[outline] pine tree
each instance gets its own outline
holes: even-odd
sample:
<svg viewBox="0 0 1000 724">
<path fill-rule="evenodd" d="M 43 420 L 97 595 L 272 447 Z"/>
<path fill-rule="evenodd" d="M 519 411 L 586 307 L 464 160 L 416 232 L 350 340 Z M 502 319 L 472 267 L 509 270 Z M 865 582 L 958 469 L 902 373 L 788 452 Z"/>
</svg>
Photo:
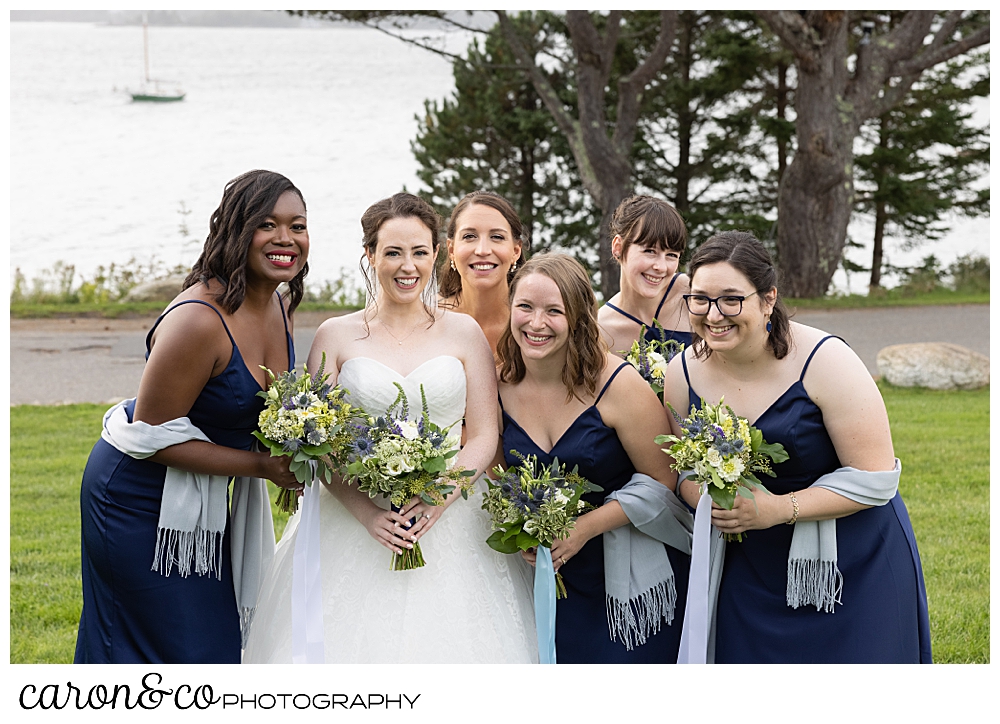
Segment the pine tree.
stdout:
<svg viewBox="0 0 1000 724">
<path fill-rule="evenodd" d="M 862 128 L 861 136 L 870 145 L 870 151 L 855 157 L 857 188 L 856 211 L 875 217 L 874 241 L 869 288 L 879 288 L 884 265 L 884 242 L 886 235 L 904 238 L 904 248 L 914 248 L 925 242 L 939 239 L 949 231 L 948 218 L 956 214 L 972 216 L 989 214 L 989 188 L 976 188 L 976 183 L 989 168 L 989 128 L 974 125 L 971 100 L 989 95 L 989 52 L 985 51 L 960 57 L 928 73 L 901 104 L 878 117 Z"/>
</svg>

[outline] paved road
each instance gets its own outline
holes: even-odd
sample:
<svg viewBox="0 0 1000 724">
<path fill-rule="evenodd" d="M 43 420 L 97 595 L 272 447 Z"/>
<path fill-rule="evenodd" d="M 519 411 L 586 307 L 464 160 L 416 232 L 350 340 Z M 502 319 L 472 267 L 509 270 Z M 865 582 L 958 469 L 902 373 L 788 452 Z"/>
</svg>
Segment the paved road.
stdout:
<svg viewBox="0 0 1000 724">
<path fill-rule="evenodd" d="M 76 320 L 11 320 L 11 404 L 49 404 L 89 402 L 110 404 L 135 395 L 144 364 L 144 339 L 152 319 L 118 320 L 80 319 Z M 877 374 L 876 355 L 881 348 L 893 344 L 917 342 L 952 342 L 989 356 L 989 305 L 960 305 L 932 307 L 904 307 L 846 310 L 803 311 L 793 316 L 794 320 L 843 337 L 859 355 L 873 374 Z M 300 362 L 307 357 L 315 329 L 326 315 L 309 313 L 298 315 L 295 336 L 296 355 Z"/>
</svg>

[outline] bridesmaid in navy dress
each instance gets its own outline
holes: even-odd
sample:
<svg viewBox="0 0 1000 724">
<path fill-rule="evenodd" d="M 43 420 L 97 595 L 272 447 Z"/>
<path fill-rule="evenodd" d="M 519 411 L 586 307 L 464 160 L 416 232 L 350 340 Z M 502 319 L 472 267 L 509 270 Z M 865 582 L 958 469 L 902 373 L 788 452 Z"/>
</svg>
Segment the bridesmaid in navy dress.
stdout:
<svg viewBox="0 0 1000 724">
<path fill-rule="evenodd" d="M 671 205 L 657 198 L 639 195 L 627 198 L 618 206 L 611 221 L 612 253 L 621 266 L 620 290 L 599 309 L 598 318 L 612 352 L 624 357 L 644 326 L 647 341 L 674 340 L 686 346 L 692 342 L 691 330 L 682 298 L 688 290 L 689 278 L 678 271 L 681 256 L 686 248 L 686 229 L 680 214 Z M 662 332 L 654 327 L 653 321 L 659 322 Z"/>
<path fill-rule="evenodd" d="M 502 431 L 502 452 L 506 466 L 518 463 L 510 449 L 548 464 L 555 457 L 604 489 L 584 497 L 597 508 L 579 517 L 569 538 L 552 543 L 553 567 L 563 575 L 569 597 L 557 600 L 556 647 L 558 663 L 671 663 L 676 662 L 690 557 L 666 546 L 677 586 L 677 605 L 672 622 L 663 624 L 645 643 L 629 651 L 621 641 L 610 638 L 605 587 L 603 533 L 630 523 L 618 501 L 603 502 L 607 494 L 622 488 L 638 470 L 673 490 L 677 476 L 669 469 L 669 461 L 652 439 L 669 424 L 655 394 L 632 366 L 607 352 L 596 320 L 594 295 L 587 274 L 578 262 L 563 254 L 539 254 L 528 261 L 512 282 L 510 325 L 498 344 Z M 533 565 L 534 551 L 524 555 Z"/>
<path fill-rule="evenodd" d="M 680 412 L 700 403 L 700 397 L 714 405 L 724 396 L 726 403 L 760 429 L 768 442 L 782 444 L 791 457 L 774 468 L 777 478 L 761 478 L 773 495 L 756 494 L 755 504 L 738 497 L 732 512 L 713 506 L 711 523 L 723 533 L 747 532 L 742 542 L 727 543 L 717 608 L 715 662 L 720 663 L 884 663 L 931 662 L 925 591 L 919 557 L 906 509 L 898 492 L 885 506 L 865 506 L 829 489 L 808 487 L 821 476 L 846 466 L 863 471 L 893 471 L 893 448 L 884 401 L 863 363 L 841 339 L 790 321 L 776 289 L 776 273 L 765 247 L 747 232 L 723 232 L 704 242 L 690 261 L 691 293 L 687 301 L 697 342 L 668 367 L 665 397 Z M 837 566 L 842 574 L 842 590 L 832 613 L 810 605 L 791 608 L 786 601 L 790 544 L 795 522 L 836 519 Z M 697 486 L 685 479 L 679 489 L 690 505 L 698 504 Z"/>
<path fill-rule="evenodd" d="M 309 243 L 302 193 L 285 177 L 269 171 L 250 171 L 227 184 L 221 203 L 213 215 L 204 249 L 185 282 L 185 288 L 153 326 L 147 337 L 147 361 L 135 402 L 126 407 L 129 420 L 155 425 L 187 416 L 213 443 L 194 440 L 166 448 L 145 459 L 133 459 L 101 438 L 94 447 L 84 473 L 81 493 L 83 605 L 75 657 L 75 663 L 239 663 L 241 634 L 232 576 L 228 523 L 224 539 L 220 581 L 215 575 L 165 576 L 151 569 L 166 467 L 215 475 L 264 477 L 284 487 L 301 488 L 288 470 L 288 458 L 249 450 L 263 400 L 255 395 L 268 384 L 260 364 L 278 373 L 295 366 L 287 314 L 301 301 Z M 283 281 L 289 285 L 288 300 L 275 291 Z"/>
</svg>

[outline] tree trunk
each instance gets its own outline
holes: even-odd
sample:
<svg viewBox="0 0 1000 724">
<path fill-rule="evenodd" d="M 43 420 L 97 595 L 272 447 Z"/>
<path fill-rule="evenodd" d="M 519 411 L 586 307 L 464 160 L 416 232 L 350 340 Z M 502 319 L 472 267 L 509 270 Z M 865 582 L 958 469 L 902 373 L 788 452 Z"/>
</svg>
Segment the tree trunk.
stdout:
<svg viewBox="0 0 1000 724">
<path fill-rule="evenodd" d="M 800 63 L 795 105 L 797 118 L 796 125 L 797 151 L 779 186 L 777 247 L 783 275 L 783 293 L 790 297 L 819 297 L 825 294 L 842 257 L 853 201 L 853 141 L 857 131 L 853 113 L 840 95 L 845 85 L 847 70 L 845 58 L 841 53 L 816 53 L 814 63 Z M 846 47 L 847 21 L 846 13 L 830 13 L 824 39 L 829 46 Z"/>
<path fill-rule="evenodd" d="M 880 286 L 881 271 L 883 264 L 883 241 L 887 215 L 886 210 L 886 206 L 884 201 L 878 201 L 876 204 L 875 227 L 872 262 L 869 289 L 874 289 Z"/>
<path fill-rule="evenodd" d="M 788 67 L 782 60 L 777 63 L 777 76 L 778 80 L 777 87 L 776 112 L 778 120 L 786 120 L 786 113 L 788 93 L 787 77 Z M 778 178 L 778 184 L 783 179 L 787 166 L 787 159 L 788 155 L 787 142 L 780 132 L 776 139 L 777 146 Z"/>
</svg>

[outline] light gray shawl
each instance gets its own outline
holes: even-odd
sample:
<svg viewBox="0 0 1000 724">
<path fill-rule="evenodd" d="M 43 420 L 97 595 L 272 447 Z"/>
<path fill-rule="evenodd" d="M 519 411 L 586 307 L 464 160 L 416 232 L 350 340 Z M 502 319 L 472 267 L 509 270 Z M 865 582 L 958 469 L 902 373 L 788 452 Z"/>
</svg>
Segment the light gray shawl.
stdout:
<svg viewBox="0 0 1000 724">
<path fill-rule="evenodd" d="M 604 501 L 617 500 L 631 523 L 603 533 L 606 602 L 610 636 L 614 640 L 620 638 L 628 650 L 645 643 L 648 637 L 658 632 L 662 621 L 669 625 L 674 617 L 677 594 L 674 574 L 663 543 L 688 554 L 691 550 L 693 516 L 669 488 L 647 475 L 636 473 L 624 487 L 607 495 Z"/>
<path fill-rule="evenodd" d="M 714 663 L 716 606 L 724 560 L 726 544 L 720 532 L 710 525 L 711 499 L 706 493 L 701 498 L 697 507 L 690 579 L 678 663 Z M 833 613 L 835 603 L 841 603 L 842 574 L 837 567 L 836 518 L 820 521 L 800 521 L 795 524 L 788 558 L 786 602 L 792 609 L 804 605 L 815 605 L 818 611 Z M 901 472 L 901 462 L 895 458 L 893 471 L 866 471 L 845 467 L 820 477 L 810 487 L 825 488 L 861 504 L 872 506 L 885 505 L 895 496 Z"/>
<path fill-rule="evenodd" d="M 227 516 L 227 493 L 230 477 L 191 473 L 167 467 L 162 496 L 152 568 L 169 577 L 174 564 L 181 576 L 186 577 L 193 571 L 199 575 L 215 575 L 221 581 L 222 548 Z M 266 483 L 261 478 L 235 477 L 231 515 L 231 553 L 235 594 L 245 643 L 262 581 L 274 554 L 274 532 Z M 121 452 L 137 459 L 145 459 L 165 448 L 193 440 L 212 441 L 185 416 L 155 426 L 138 421 L 129 423 L 125 410 L 126 400 L 105 412 L 101 437 Z"/>
</svg>

